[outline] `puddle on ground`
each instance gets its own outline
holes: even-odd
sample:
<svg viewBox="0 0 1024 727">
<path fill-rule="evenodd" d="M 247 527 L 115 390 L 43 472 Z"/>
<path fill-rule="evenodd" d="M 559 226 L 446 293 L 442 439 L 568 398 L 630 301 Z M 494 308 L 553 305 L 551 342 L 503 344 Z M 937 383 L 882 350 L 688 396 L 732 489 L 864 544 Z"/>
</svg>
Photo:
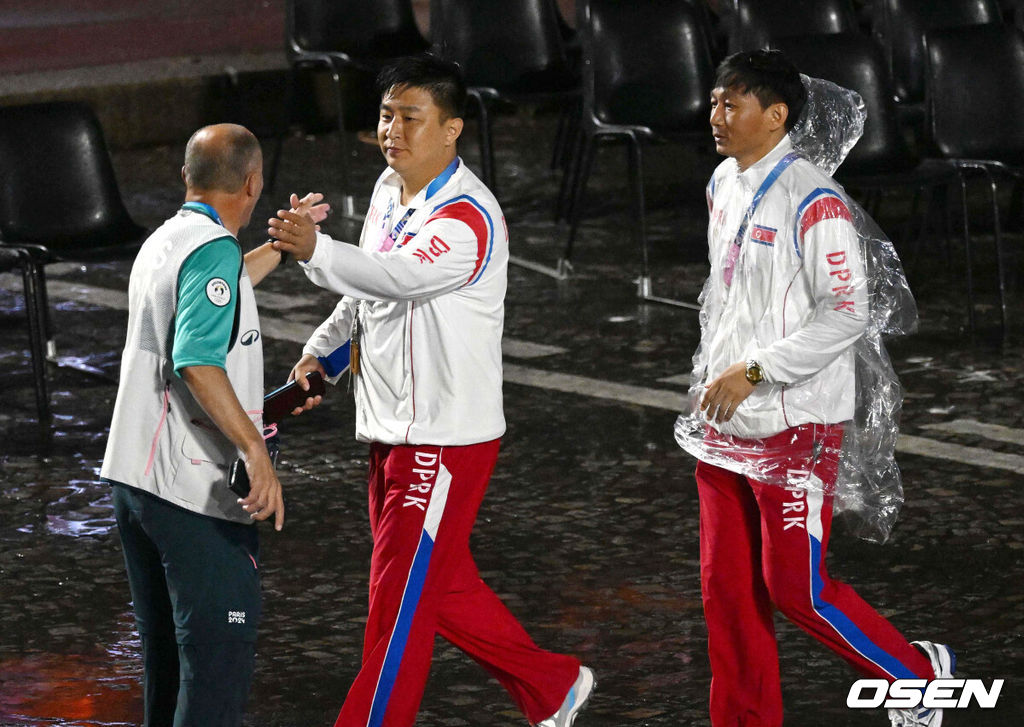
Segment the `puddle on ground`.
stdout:
<svg viewBox="0 0 1024 727">
<path fill-rule="evenodd" d="M 139 648 L 136 635 L 132 632 L 107 649 L 94 654 L 67 654 L 37 653 L 0 657 L 0 722 L 4 725 L 60 725 L 64 727 L 102 727 L 141 724 L 143 716 L 143 698 L 141 686 L 141 661 L 138 656 Z"/>
</svg>

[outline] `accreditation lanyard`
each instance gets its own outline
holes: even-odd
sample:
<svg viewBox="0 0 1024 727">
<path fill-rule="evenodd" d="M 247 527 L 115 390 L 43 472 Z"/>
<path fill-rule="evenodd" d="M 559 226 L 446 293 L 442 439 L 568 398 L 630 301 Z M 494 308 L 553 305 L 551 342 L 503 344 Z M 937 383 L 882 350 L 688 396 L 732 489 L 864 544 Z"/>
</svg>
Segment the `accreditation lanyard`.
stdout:
<svg viewBox="0 0 1024 727">
<path fill-rule="evenodd" d="M 388 204 L 388 208 L 381 225 L 382 231 L 378 252 L 389 252 L 393 249 L 410 218 L 418 210 L 409 208 L 387 235 L 383 234 L 383 230 L 387 229 L 395 208 L 394 199 L 390 199 Z M 362 301 L 357 301 L 350 338 L 350 372 L 354 376 L 359 375 L 360 347 L 362 335 L 362 323 L 361 319 Z M 459 160 L 457 156 L 426 188 L 425 200 L 428 200 L 450 180 L 459 166 Z"/>
<path fill-rule="evenodd" d="M 207 215 L 215 222 L 223 227 L 223 223 L 217 211 L 210 205 L 206 203 L 195 201 L 188 201 L 181 208 Z"/>
<path fill-rule="evenodd" d="M 790 152 L 780 160 L 765 178 L 756 192 L 748 209 L 744 216 L 730 248 L 723 272 L 724 281 L 727 286 L 731 286 L 732 279 L 734 271 L 748 226 L 760 202 L 770 188 L 788 166 L 800 156 L 795 152 Z"/>
<path fill-rule="evenodd" d="M 382 231 L 381 240 L 377 252 L 390 252 L 394 246 L 411 217 L 417 210 L 413 208 L 408 209 L 387 235 L 383 234 L 383 230 L 386 230 L 394 211 L 394 201 L 390 200 L 381 226 Z M 362 334 L 362 326 L 361 317 L 362 301 L 357 301 L 350 336 L 349 359 L 349 366 L 351 374 L 355 376 L 359 374 L 360 366 L 360 346 Z"/>
<path fill-rule="evenodd" d="M 382 236 L 380 244 L 378 248 L 378 252 L 388 252 L 392 249 L 412 215 L 417 211 L 410 207 L 394 226 L 389 234 Z M 392 215 L 394 207 L 393 201 L 390 201 L 382 226 L 383 229 L 386 229 Z"/>
<path fill-rule="evenodd" d="M 382 233 L 378 251 L 383 252 L 390 252 L 399 238 L 410 217 L 416 210 L 410 208 L 396 224 L 389 234 L 385 235 Z M 457 156 L 439 175 L 430 182 L 426 189 L 424 200 L 428 200 L 450 180 L 459 166 L 459 160 Z M 395 205 L 393 199 L 388 202 L 388 208 L 381 225 L 382 230 L 386 230 L 390 222 Z"/>
</svg>

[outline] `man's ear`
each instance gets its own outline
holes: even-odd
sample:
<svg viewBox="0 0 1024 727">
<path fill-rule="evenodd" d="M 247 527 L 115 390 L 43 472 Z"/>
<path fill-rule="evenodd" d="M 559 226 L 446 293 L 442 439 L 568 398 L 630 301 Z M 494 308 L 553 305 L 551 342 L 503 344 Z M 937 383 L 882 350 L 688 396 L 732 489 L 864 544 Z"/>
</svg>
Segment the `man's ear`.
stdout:
<svg viewBox="0 0 1024 727">
<path fill-rule="evenodd" d="M 246 178 L 246 190 L 249 197 L 258 197 L 260 193 L 260 182 L 262 174 L 262 169 L 256 169 L 248 174 Z"/>
<path fill-rule="evenodd" d="M 464 124 L 462 117 L 452 117 L 444 122 L 446 129 L 446 146 L 450 146 L 455 143 L 461 134 Z"/>
<path fill-rule="evenodd" d="M 184 164 L 181 169 L 181 178 L 183 182 L 187 185 L 187 181 L 185 169 L 185 168 Z"/>
<path fill-rule="evenodd" d="M 774 132 L 780 128 L 784 128 L 787 120 L 789 112 L 788 105 L 784 103 L 779 102 L 770 105 L 766 110 L 767 118 L 770 130 Z"/>
</svg>

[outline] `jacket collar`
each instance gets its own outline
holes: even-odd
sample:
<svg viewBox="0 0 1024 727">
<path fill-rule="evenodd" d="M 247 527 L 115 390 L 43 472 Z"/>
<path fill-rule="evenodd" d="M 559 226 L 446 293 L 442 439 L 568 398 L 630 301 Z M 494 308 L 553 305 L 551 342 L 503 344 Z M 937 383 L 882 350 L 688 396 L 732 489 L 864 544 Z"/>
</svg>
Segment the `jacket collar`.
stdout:
<svg viewBox="0 0 1024 727">
<path fill-rule="evenodd" d="M 787 133 L 775 147 L 759 160 L 742 172 L 739 172 L 739 177 L 745 187 L 751 190 L 758 189 L 764 180 L 780 159 L 793 150 L 792 141 Z"/>
<path fill-rule="evenodd" d="M 418 209 L 422 207 L 453 179 L 461 178 L 464 164 L 458 155 L 446 168 L 425 187 L 414 196 L 406 207 L 410 209 Z M 382 184 L 391 187 L 394 193 L 400 193 L 402 181 L 397 172 L 389 167 L 385 172 Z"/>
</svg>

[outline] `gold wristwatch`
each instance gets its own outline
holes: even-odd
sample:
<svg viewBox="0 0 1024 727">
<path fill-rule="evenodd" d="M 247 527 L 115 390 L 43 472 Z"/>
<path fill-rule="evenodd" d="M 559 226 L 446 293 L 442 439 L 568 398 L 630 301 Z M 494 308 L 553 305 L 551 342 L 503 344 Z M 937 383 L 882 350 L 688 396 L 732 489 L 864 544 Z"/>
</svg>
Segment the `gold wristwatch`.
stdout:
<svg viewBox="0 0 1024 727">
<path fill-rule="evenodd" d="M 747 361 L 745 375 L 747 380 L 753 385 L 757 385 L 764 381 L 764 376 L 760 365 L 752 359 Z"/>
</svg>

